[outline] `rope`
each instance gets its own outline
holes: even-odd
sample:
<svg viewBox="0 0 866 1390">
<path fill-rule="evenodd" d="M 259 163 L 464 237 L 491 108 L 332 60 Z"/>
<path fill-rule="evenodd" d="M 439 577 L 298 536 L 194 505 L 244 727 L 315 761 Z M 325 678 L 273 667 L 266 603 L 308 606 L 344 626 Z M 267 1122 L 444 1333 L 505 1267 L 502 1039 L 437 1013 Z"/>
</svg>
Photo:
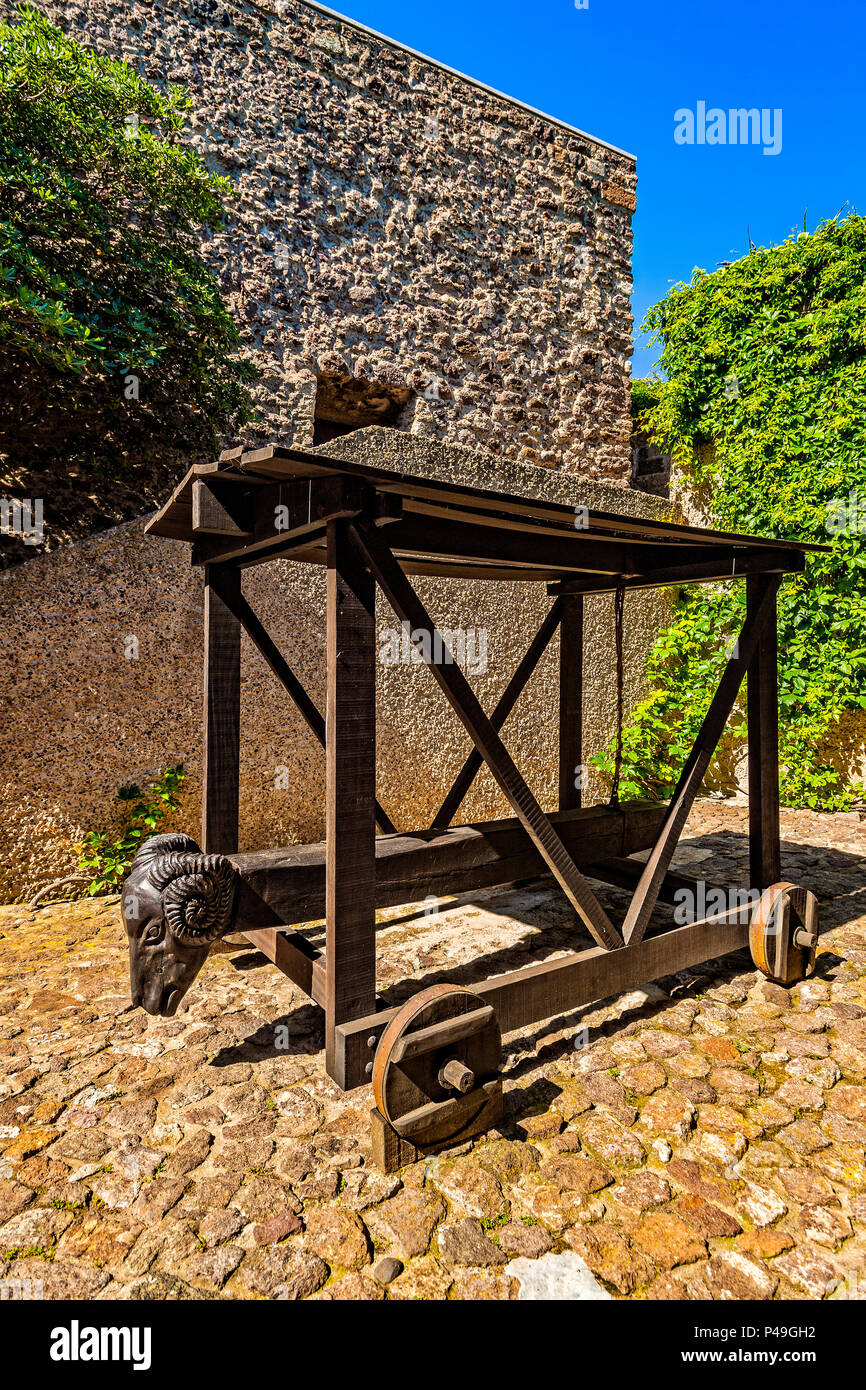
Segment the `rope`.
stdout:
<svg viewBox="0 0 866 1390">
<path fill-rule="evenodd" d="M 624 685 L 623 639 L 624 594 L 625 588 L 623 579 L 619 577 L 616 585 L 614 605 L 616 664 L 617 713 L 616 722 L 616 742 L 614 771 L 611 794 L 609 804 L 616 807 L 619 803 L 619 796 L 623 747 L 623 707 Z"/>
</svg>

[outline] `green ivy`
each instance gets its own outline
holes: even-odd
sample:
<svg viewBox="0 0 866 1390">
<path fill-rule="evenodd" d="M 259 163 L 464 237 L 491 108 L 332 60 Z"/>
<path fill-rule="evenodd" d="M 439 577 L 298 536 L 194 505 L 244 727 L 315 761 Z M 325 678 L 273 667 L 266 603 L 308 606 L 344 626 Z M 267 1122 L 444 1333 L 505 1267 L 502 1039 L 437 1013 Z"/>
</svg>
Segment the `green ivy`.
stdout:
<svg viewBox="0 0 866 1390">
<path fill-rule="evenodd" d="M 166 769 L 146 792 L 136 785 L 121 786 L 117 795 L 124 808 L 120 832 L 88 831 L 84 837 L 79 865 L 80 871 L 94 875 L 87 892 L 94 895 L 118 891 L 142 840 L 154 834 L 165 817 L 180 806 L 178 793 L 185 776 L 183 766 L 179 764 Z"/>
<path fill-rule="evenodd" d="M 830 810 L 849 809 L 864 793 L 837 768 L 825 750 L 843 715 L 866 704 L 866 219 L 852 215 L 789 238 L 781 246 L 753 250 L 744 258 L 711 274 L 696 269 L 690 284 L 678 286 L 648 312 L 645 327 L 662 347 L 660 364 L 667 380 L 634 383 L 637 419 L 660 447 L 671 451 L 674 469 L 717 528 L 830 545 L 829 552 L 810 555 L 805 574 L 785 578 L 779 594 L 780 778 L 784 804 Z M 659 638 L 649 658 L 650 695 L 637 706 L 624 732 L 623 795 L 665 797 L 671 793 L 722 672 L 727 650 L 746 617 L 744 584 L 678 589 L 672 621 Z M 745 737 L 742 695 L 727 736 L 736 742 Z M 610 776 L 613 760 L 608 749 L 595 762 Z"/>
<path fill-rule="evenodd" d="M 643 412 L 659 403 L 658 383 L 643 379 L 633 379 L 631 397 L 632 413 L 636 420 Z"/>
</svg>

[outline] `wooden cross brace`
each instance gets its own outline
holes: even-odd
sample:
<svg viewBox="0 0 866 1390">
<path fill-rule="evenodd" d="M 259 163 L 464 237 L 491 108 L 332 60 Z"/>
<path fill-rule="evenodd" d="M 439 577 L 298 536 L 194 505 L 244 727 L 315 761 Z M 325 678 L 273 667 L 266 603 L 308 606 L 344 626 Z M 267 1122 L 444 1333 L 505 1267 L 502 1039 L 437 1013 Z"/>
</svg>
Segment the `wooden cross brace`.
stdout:
<svg viewBox="0 0 866 1390">
<path fill-rule="evenodd" d="M 539 662 L 561 620 L 562 602 L 557 598 L 546 615 L 531 644 L 518 666 L 490 717 L 490 723 L 498 734 Z M 484 760 L 477 747 L 473 747 L 431 823 L 431 829 L 443 828 L 448 826 L 459 808 Z"/>
<path fill-rule="evenodd" d="M 751 590 L 755 600 L 750 604 L 745 623 L 733 647 L 719 684 L 686 762 L 671 800 L 658 838 L 639 881 L 623 924 L 623 934 L 626 946 L 642 939 L 658 898 L 660 888 L 669 867 L 681 833 L 710 761 L 730 715 L 741 685 L 775 605 L 780 576 L 772 575 L 762 580 L 760 590 Z"/>
<path fill-rule="evenodd" d="M 428 661 L 429 668 L 522 824 L 586 927 L 598 944 L 612 950 L 622 946 L 623 940 L 519 772 L 491 720 L 487 717 L 459 666 L 448 660 L 441 662 Z M 362 563 L 368 567 L 400 620 L 409 623 L 412 629 L 429 635 L 428 652 L 447 650 L 430 616 L 394 556 L 373 527 L 354 521 L 347 531 Z"/>
<path fill-rule="evenodd" d="M 435 829 L 449 823 L 483 760 L 582 921 L 598 944 L 610 950 L 641 941 L 652 915 L 684 825 L 731 712 L 747 669 L 756 659 L 760 641 L 775 605 L 781 575 L 772 574 L 750 580 L 749 611 L 671 799 L 658 839 L 641 874 L 620 934 L 563 844 L 561 838 L 537 802 L 501 740 L 498 733 L 563 616 L 558 601 L 549 612 L 492 715 L 486 716 L 461 669 L 450 660 L 426 662 L 475 745 L 432 823 Z M 425 652 L 448 650 L 422 602 L 378 531 L 359 519 L 348 524 L 348 535 L 362 563 L 368 567 L 400 620 L 428 636 Z"/>
</svg>

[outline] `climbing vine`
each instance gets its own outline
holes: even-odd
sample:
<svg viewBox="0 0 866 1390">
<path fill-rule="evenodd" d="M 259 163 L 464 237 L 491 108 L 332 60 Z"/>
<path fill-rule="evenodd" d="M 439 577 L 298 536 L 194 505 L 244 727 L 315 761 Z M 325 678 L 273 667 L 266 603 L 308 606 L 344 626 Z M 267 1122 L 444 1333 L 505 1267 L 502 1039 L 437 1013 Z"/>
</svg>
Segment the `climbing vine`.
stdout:
<svg viewBox="0 0 866 1390">
<path fill-rule="evenodd" d="M 805 574 L 785 578 L 779 594 L 780 776 L 784 804 L 834 810 L 847 809 L 863 797 L 863 788 L 849 779 L 847 751 L 832 755 L 852 712 L 866 706 L 866 221 L 852 214 L 749 255 L 711 274 L 696 269 L 689 285 L 679 285 L 649 311 L 645 325 L 662 348 L 660 364 L 666 379 L 634 383 L 634 411 L 641 428 L 671 454 L 675 473 L 715 527 L 770 537 L 823 543 L 831 549 L 809 556 Z M 622 795 L 669 796 L 716 686 L 730 646 L 745 619 L 745 586 L 742 582 L 678 590 L 671 622 L 659 637 L 649 659 L 650 694 L 637 706 L 624 733 Z M 729 733 L 735 745 L 745 734 L 742 695 Z M 596 762 L 610 775 L 613 760 L 609 749 Z"/>
</svg>

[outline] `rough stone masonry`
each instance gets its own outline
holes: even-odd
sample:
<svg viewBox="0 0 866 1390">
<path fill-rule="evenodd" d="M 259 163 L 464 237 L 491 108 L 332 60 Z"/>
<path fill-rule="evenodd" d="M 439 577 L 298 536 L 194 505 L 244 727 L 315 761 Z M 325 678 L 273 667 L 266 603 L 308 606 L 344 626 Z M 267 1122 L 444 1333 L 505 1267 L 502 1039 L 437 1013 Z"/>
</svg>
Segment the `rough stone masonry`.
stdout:
<svg viewBox="0 0 866 1390">
<path fill-rule="evenodd" d="M 152 83 L 185 83 L 195 104 L 186 138 L 212 169 L 229 176 L 237 192 L 226 226 L 204 248 L 263 374 L 255 392 L 261 415 L 259 436 L 310 444 L 317 411 L 363 426 L 381 417 L 417 433 L 627 485 L 629 475 L 631 316 L 631 217 L 636 179 L 633 157 L 520 105 L 329 12 L 291 0 L 131 0 L 76 0 L 41 7 L 65 32 L 100 53 L 127 61 Z M 11 0 L 0 0 L 0 16 L 14 16 Z"/>
</svg>

